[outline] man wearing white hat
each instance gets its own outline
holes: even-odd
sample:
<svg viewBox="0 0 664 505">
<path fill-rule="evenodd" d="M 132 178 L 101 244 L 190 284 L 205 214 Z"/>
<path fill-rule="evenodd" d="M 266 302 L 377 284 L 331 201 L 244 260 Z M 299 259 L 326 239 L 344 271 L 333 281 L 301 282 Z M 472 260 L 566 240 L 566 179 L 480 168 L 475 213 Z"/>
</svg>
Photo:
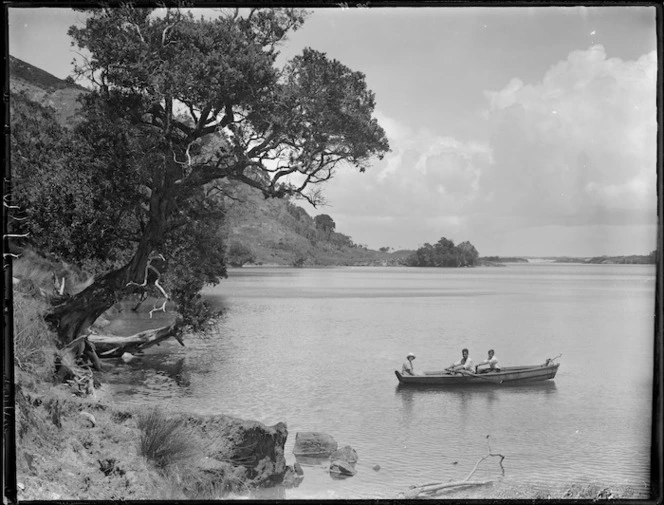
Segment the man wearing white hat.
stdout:
<svg viewBox="0 0 664 505">
<path fill-rule="evenodd" d="M 415 375 L 413 361 L 415 359 L 415 355 L 413 353 L 409 353 L 406 360 L 403 364 L 402 369 L 402 375 Z"/>
</svg>

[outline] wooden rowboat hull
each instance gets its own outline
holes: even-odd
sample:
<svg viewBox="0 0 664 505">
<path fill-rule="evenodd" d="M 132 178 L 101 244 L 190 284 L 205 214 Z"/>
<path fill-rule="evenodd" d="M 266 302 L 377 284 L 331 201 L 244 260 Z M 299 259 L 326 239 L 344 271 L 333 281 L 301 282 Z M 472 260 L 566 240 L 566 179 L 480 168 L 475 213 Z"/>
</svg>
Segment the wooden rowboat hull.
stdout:
<svg viewBox="0 0 664 505">
<path fill-rule="evenodd" d="M 549 380 L 554 378 L 560 364 L 551 364 L 549 365 L 542 365 L 511 367 L 502 368 L 500 372 L 493 372 L 474 375 L 455 374 L 444 371 L 433 371 L 414 376 L 403 375 L 398 371 L 394 370 L 400 384 L 417 386 L 418 385 L 454 386 L 483 385 L 487 386 L 496 385 L 512 385 Z"/>
</svg>

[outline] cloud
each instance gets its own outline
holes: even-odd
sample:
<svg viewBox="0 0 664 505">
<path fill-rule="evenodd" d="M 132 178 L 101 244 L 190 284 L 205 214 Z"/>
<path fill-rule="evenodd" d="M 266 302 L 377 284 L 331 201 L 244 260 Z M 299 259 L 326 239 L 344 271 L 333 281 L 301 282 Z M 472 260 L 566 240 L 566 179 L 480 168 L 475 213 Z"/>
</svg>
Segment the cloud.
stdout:
<svg viewBox="0 0 664 505">
<path fill-rule="evenodd" d="M 457 242 L 468 240 L 489 250 L 507 234 L 525 236 L 519 230 L 538 228 L 556 230 L 572 227 L 587 230 L 599 225 L 613 233 L 621 227 L 656 224 L 656 55 L 654 51 L 632 62 L 608 57 L 600 44 L 585 50 L 571 52 L 566 60 L 553 64 L 538 83 L 525 83 L 516 75 L 502 90 L 485 91 L 478 132 L 488 132 L 485 138 L 462 140 L 424 128 L 414 128 L 379 111 L 375 114 L 388 135 L 392 151 L 362 175 L 342 170 L 325 191 L 332 208 L 321 211 L 333 214 L 338 229 L 371 246 L 414 247 L 446 236 Z"/>
<path fill-rule="evenodd" d="M 502 90 L 484 92 L 489 108 L 483 112 L 492 133 L 490 143 L 494 156 L 494 165 L 480 177 L 480 197 L 483 204 L 475 209 L 482 214 L 497 213 L 507 216 L 518 216 L 520 224 L 579 225 L 618 223 L 627 225 L 653 223 L 656 215 L 656 55 L 654 51 L 632 62 L 609 57 L 601 45 L 594 45 L 587 50 L 571 52 L 567 59 L 552 66 L 537 84 L 525 84 L 515 77 Z"/>
<path fill-rule="evenodd" d="M 331 207 L 320 212 L 329 212 L 334 218 L 338 229 L 371 246 L 414 247 L 424 242 L 434 242 L 444 235 L 454 239 L 463 226 L 466 216 L 479 190 L 479 179 L 482 168 L 491 162 L 492 151 L 487 144 L 475 141 L 464 142 L 449 136 L 442 136 L 426 128 L 412 128 L 378 111 L 375 115 L 386 132 L 392 150 L 383 160 L 373 165 L 366 173 L 359 175 L 348 170 L 340 170 L 334 180 L 325 187 L 325 196 Z"/>
</svg>

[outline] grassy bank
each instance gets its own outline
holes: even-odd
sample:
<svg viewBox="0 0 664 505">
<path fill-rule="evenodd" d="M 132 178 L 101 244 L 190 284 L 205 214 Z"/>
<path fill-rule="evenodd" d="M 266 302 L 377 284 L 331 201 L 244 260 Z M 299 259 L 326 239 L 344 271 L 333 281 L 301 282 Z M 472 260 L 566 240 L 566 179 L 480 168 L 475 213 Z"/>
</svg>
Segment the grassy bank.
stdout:
<svg viewBox="0 0 664 505">
<path fill-rule="evenodd" d="M 16 472 L 19 500 L 86 499 L 137 499 L 185 497 L 182 491 L 173 486 L 172 465 L 181 460 L 180 453 L 170 450 L 165 464 L 157 465 L 151 453 L 141 446 L 141 434 L 146 428 L 140 425 L 139 416 L 130 411 L 121 411 L 111 408 L 104 397 L 103 387 L 84 397 L 78 396 L 69 385 L 53 383 L 54 359 L 58 352 L 55 335 L 50 332 L 43 320 L 43 313 L 48 308 L 39 291 L 51 280 L 40 268 L 36 267 L 14 287 L 14 335 L 16 390 Z"/>
</svg>

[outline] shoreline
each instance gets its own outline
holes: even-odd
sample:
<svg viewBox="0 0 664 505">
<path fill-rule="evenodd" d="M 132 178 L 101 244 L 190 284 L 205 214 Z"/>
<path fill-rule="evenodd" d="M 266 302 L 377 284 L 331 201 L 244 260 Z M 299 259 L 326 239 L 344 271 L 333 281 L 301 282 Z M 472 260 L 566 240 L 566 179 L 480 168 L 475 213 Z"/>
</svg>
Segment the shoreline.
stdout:
<svg viewBox="0 0 664 505">
<path fill-rule="evenodd" d="M 252 489 L 241 479 L 245 472 L 225 466 L 216 459 L 205 456 L 199 445 L 187 443 L 189 452 L 175 464 L 161 470 L 140 454 L 141 433 L 136 420 L 145 409 L 141 407 L 123 407 L 116 404 L 103 386 L 88 397 L 75 397 L 65 385 L 40 384 L 19 371 L 16 402 L 17 406 L 17 436 L 21 436 L 17 448 L 16 474 L 19 500 L 53 500 L 200 499 L 259 498 L 286 499 L 289 493 L 300 499 L 320 499 L 324 490 L 308 498 L 294 489 L 277 485 Z M 486 485 L 453 489 L 435 496 L 442 499 L 507 499 L 534 500 L 545 499 L 649 499 L 649 490 L 645 483 L 640 487 L 588 481 L 554 484 L 521 482 L 507 475 Z M 209 427 L 227 416 L 192 416 Z M 310 472 L 325 472 L 321 467 L 306 467 L 304 471 L 304 482 Z M 168 417 L 192 417 L 176 410 L 169 411 Z M 183 470 L 194 462 L 201 471 L 189 472 Z M 398 494 L 393 497 L 377 496 L 374 499 L 398 499 Z M 285 436 L 279 445 L 283 455 L 286 440 Z M 256 421 L 241 420 L 250 425 L 261 424 Z"/>
</svg>

